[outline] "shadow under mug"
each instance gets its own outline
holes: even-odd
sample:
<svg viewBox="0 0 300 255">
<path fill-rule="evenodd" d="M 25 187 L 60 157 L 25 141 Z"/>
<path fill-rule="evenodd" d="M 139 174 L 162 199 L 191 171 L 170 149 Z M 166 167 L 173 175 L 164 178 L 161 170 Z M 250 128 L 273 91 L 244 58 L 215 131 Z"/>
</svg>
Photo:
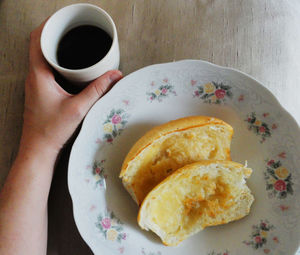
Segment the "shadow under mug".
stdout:
<svg viewBox="0 0 300 255">
<path fill-rule="evenodd" d="M 41 36 L 41 46 L 42 52 L 45 58 L 50 65 L 65 78 L 75 85 L 83 86 L 105 73 L 107 71 L 114 69 L 118 69 L 120 60 L 120 56 L 117 32 L 116 27 L 111 17 L 102 9 L 92 4 L 73 4 L 60 9 L 49 18 L 44 27 Z M 97 63 L 89 67 L 81 69 L 69 69 L 59 66 L 57 59 L 57 49 L 61 38 L 71 29 L 81 25 L 91 25 L 99 27 L 108 33 L 112 39 L 112 44 L 107 54 Z"/>
</svg>

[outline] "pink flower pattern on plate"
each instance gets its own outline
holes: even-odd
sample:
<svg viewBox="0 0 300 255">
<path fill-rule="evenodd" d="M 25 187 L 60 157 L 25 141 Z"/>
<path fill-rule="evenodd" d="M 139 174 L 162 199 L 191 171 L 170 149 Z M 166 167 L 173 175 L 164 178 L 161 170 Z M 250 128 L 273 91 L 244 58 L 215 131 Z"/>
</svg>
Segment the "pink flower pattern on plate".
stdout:
<svg viewBox="0 0 300 255">
<path fill-rule="evenodd" d="M 284 199 L 289 195 L 293 195 L 293 188 L 292 175 L 289 170 L 285 167 L 283 166 L 281 161 L 276 161 L 273 159 L 269 159 L 271 160 L 266 160 L 267 164 L 266 170 L 264 173 L 264 178 L 266 182 L 266 189 L 269 193 L 269 198 L 273 198 L 275 197 L 280 199 Z"/>
<path fill-rule="evenodd" d="M 129 105 L 130 101 L 128 100 L 123 100 L 123 102 L 127 107 Z"/>
<path fill-rule="evenodd" d="M 119 249 L 118 249 L 121 255 L 122 254 L 123 254 L 125 250 L 125 247 L 119 247 Z"/>
<path fill-rule="evenodd" d="M 286 153 L 284 152 L 280 152 L 282 153 L 278 154 L 278 158 L 279 157 L 283 159 L 287 158 L 286 157 Z"/>
<path fill-rule="evenodd" d="M 258 119 L 255 112 L 253 112 L 249 114 L 245 120 L 248 124 L 248 129 L 252 131 L 257 135 L 261 137 L 260 143 L 261 141 L 261 143 L 265 142 L 266 138 L 272 137 L 271 136 L 271 131 L 268 124 Z"/>
<path fill-rule="evenodd" d="M 89 210 L 92 211 L 94 211 L 97 207 L 95 205 L 91 205 Z"/>
<path fill-rule="evenodd" d="M 279 207 L 282 212 L 283 212 L 289 209 L 289 206 L 284 205 L 280 205 Z"/>
<path fill-rule="evenodd" d="M 107 240 L 112 241 L 116 241 L 120 243 L 126 240 L 128 236 L 129 235 L 124 232 L 123 231 L 123 223 L 118 219 L 116 217 L 113 212 L 107 212 L 107 210 L 104 214 L 100 214 L 95 225 L 105 238 Z"/>
<path fill-rule="evenodd" d="M 274 236 L 275 237 L 270 237 L 270 233 L 276 228 L 272 225 L 266 220 L 261 220 L 260 224 L 254 225 L 252 227 L 252 232 L 250 236 L 250 240 L 246 241 L 243 241 L 244 244 L 251 247 L 256 250 L 258 249 L 262 249 L 266 254 L 270 252 L 270 249 L 266 248 L 267 243 L 272 242 L 278 243 L 279 242 L 278 237 Z M 273 240 L 275 239 L 276 241 Z"/>
<path fill-rule="evenodd" d="M 95 160 L 92 169 L 92 173 L 94 177 L 95 181 L 96 179 L 95 187 L 105 187 L 105 182 L 106 174 L 104 172 L 104 166 L 105 160 L 99 160 L 101 161 Z"/>
<path fill-rule="evenodd" d="M 103 140 L 107 142 L 108 143 L 112 143 L 115 138 L 122 133 L 128 121 L 128 116 L 123 109 L 112 109 L 110 113 L 107 117 L 103 124 L 103 129 L 104 133 Z"/>
<path fill-rule="evenodd" d="M 197 81 L 192 79 L 190 82 L 193 87 L 197 82 Z"/>
<path fill-rule="evenodd" d="M 223 99 L 225 97 L 226 93 L 227 92 L 223 89 L 217 89 L 215 92 L 216 97 L 219 99 Z"/>
<path fill-rule="evenodd" d="M 111 222 L 109 218 L 103 218 L 101 222 L 102 227 L 105 229 L 109 229 L 111 226 Z"/>
<path fill-rule="evenodd" d="M 114 114 L 111 120 L 111 122 L 115 125 L 119 124 L 122 120 L 121 116 L 118 114 Z"/>
<path fill-rule="evenodd" d="M 159 87 L 155 89 L 154 83 L 151 83 L 152 87 L 152 91 L 151 92 L 147 92 L 146 94 L 149 101 L 152 102 L 156 100 L 161 103 L 163 99 L 168 97 L 171 95 L 177 96 L 175 95 L 177 95 L 175 89 L 174 91 L 174 86 L 173 86 L 167 82 L 169 82 L 168 79 L 164 79 L 163 81 L 165 83 L 159 86 Z"/>
<path fill-rule="evenodd" d="M 219 83 L 213 81 L 211 82 L 197 87 L 197 88 L 198 89 L 193 92 L 193 96 L 202 99 L 204 103 L 213 104 L 218 104 L 225 103 L 227 99 L 231 99 L 233 95 L 232 91 L 231 90 L 231 86 L 227 85 L 226 86 L 223 82 Z"/>
<path fill-rule="evenodd" d="M 239 103 L 240 102 L 244 101 L 244 96 L 245 95 L 241 94 L 238 99 Z"/>
</svg>

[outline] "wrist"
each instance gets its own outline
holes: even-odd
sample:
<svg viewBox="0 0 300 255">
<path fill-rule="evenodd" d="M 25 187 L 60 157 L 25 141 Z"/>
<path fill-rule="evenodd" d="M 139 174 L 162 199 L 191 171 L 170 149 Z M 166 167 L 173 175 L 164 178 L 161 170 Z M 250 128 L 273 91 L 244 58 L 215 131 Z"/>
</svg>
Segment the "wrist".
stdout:
<svg viewBox="0 0 300 255">
<path fill-rule="evenodd" d="M 55 133 L 51 132 L 51 128 L 47 128 L 47 129 L 39 127 L 37 124 L 33 124 L 24 121 L 22 132 L 21 140 L 20 143 L 20 147 L 32 147 L 34 148 L 39 147 L 39 148 L 56 154 L 57 155 L 62 148 L 62 144 L 57 144 L 57 137 L 58 137 Z"/>
<path fill-rule="evenodd" d="M 30 158 L 40 158 L 46 161 L 45 162 L 53 163 L 54 164 L 58 154 L 60 150 L 60 148 L 55 146 L 48 141 L 42 136 L 37 133 L 23 129 L 22 135 L 21 139 L 18 153 L 17 158 L 27 159 Z"/>
</svg>

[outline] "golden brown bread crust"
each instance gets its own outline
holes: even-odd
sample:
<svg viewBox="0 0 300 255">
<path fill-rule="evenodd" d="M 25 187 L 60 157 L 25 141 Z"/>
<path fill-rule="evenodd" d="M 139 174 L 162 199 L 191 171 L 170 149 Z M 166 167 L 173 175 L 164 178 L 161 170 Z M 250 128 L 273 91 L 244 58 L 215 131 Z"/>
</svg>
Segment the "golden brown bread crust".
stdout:
<svg viewBox="0 0 300 255">
<path fill-rule="evenodd" d="M 189 129 L 206 125 L 216 124 L 220 124 L 228 127 L 229 130 L 231 130 L 231 137 L 233 134 L 233 129 L 230 125 L 223 121 L 219 119 L 206 116 L 189 116 L 191 117 L 186 117 L 168 122 L 164 124 L 155 127 L 149 131 L 136 142 L 127 155 L 123 163 L 120 175 L 120 177 L 123 177 L 126 171 L 129 162 L 132 160 L 147 147 L 153 143 L 153 142 L 161 137 L 171 133 L 177 132 Z M 228 159 L 230 159 L 230 151 L 228 151 Z"/>
</svg>

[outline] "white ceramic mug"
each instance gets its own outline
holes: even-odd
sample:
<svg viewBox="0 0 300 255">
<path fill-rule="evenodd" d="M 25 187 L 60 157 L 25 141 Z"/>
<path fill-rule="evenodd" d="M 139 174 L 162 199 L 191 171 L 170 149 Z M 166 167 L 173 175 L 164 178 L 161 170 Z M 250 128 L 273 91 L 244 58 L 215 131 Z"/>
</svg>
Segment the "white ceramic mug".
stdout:
<svg viewBox="0 0 300 255">
<path fill-rule="evenodd" d="M 76 84 L 84 84 L 97 78 L 107 71 L 114 69 L 118 69 L 120 60 L 120 56 L 117 32 L 116 27 L 111 17 L 103 10 L 95 5 L 87 4 L 73 4 L 65 7 L 59 10 L 51 16 L 44 26 L 41 36 L 41 48 L 44 56 L 50 65 L 68 80 Z M 93 25 L 101 28 L 109 34 L 112 38 L 112 45 L 105 57 L 95 64 L 89 67 L 81 69 L 69 69 L 59 66 L 57 59 L 57 50 L 58 44 L 63 35 L 64 35 L 73 28 L 81 25 Z"/>
</svg>

